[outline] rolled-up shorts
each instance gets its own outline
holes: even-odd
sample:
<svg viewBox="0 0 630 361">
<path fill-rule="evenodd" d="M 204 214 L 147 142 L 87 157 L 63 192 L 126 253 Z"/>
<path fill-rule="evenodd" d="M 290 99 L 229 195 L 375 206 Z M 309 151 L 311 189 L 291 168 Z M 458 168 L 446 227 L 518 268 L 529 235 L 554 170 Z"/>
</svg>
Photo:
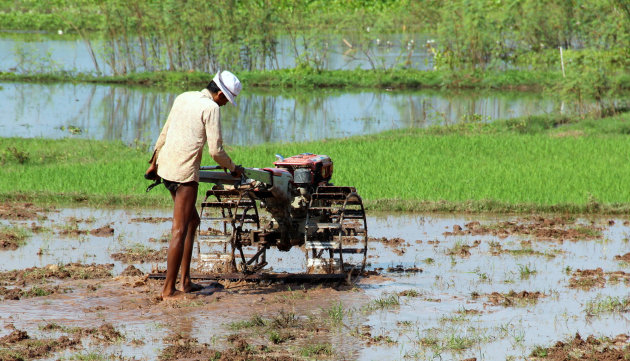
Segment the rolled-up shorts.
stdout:
<svg viewBox="0 0 630 361">
<path fill-rule="evenodd" d="M 162 180 L 166 188 L 171 192 L 175 193 L 180 186 L 183 185 L 189 185 L 198 184 L 198 183 L 193 181 L 189 182 L 182 183 L 178 182 L 169 181 L 169 180 L 164 179 Z"/>
</svg>

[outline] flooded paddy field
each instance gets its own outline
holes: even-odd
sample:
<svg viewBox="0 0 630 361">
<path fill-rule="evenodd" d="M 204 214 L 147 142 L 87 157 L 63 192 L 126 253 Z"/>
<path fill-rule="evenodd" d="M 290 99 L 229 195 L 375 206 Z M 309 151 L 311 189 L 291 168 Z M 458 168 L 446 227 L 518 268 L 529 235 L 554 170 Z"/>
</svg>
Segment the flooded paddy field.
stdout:
<svg viewBox="0 0 630 361">
<path fill-rule="evenodd" d="M 619 217 L 582 217 L 558 215 L 368 214 L 369 237 L 368 272 L 354 283 L 300 284 L 203 281 L 204 289 L 180 301 L 160 301 L 161 281 L 147 278 L 151 271 L 164 270 L 170 225 L 170 210 L 46 209 L 26 204 L 0 204 L 0 359 L 95 359 L 170 360 L 181 359 L 268 360 L 319 359 L 342 360 L 491 360 L 576 357 L 611 359 L 627 357 L 630 340 L 630 221 Z M 302 272 L 306 263 L 303 251 L 295 249 L 288 252 L 268 252 L 269 262 L 275 272 Z"/>
<path fill-rule="evenodd" d="M 441 124 L 446 125 L 469 121 L 490 121 L 524 116 L 557 113 L 565 107 L 559 99 L 535 93 L 498 91 L 480 92 L 448 92 L 428 90 L 401 91 L 363 90 L 359 91 L 317 90 L 282 91 L 265 89 L 246 88 L 239 96 L 239 107 L 224 107 L 221 114 L 223 137 L 227 145 L 259 144 L 269 142 L 299 142 L 379 133 L 383 131 L 404 128 L 422 128 Z M 4 110 L 0 122 L 0 133 L 5 137 L 40 137 L 56 139 L 69 137 L 98 140 L 121 141 L 126 144 L 153 143 L 158 136 L 174 100 L 179 92 L 123 86 L 61 83 L 44 84 L 0 82 L 0 108 Z M 571 108 L 567 102 L 566 112 Z M 32 94 L 39 94 L 34 100 Z"/>
</svg>

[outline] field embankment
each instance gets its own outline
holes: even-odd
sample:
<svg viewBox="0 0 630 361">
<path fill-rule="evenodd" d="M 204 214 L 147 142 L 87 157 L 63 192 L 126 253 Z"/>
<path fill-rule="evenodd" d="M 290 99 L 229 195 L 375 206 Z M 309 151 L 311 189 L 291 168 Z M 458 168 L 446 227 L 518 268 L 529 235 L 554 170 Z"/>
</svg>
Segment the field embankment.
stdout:
<svg viewBox="0 0 630 361">
<path fill-rule="evenodd" d="M 630 171 L 628 134 L 630 130 L 630 113 L 596 120 L 574 120 L 566 118 L 538 116 L 489 123 L 466 123 L 454 126 L 392 131 L 374 135 L 307 143 L 275 144 L 228 148 L 229 152 L 237 163 L 252 167 L 270 167 L 276 153 L 287 155 L 307 152 L 331 155 L 335 164 L 333 182 L 337 185 L 355 185 L 371 209 L 410 211 L 530 212 L 537 211 L 557 211 L 577 213 L 617 213 L 627 211 L 630 206 Z M 168 205 L 171 201 L 162 187 L 147 194 L 143 191 L 149 183 L 142 177 L 150 152 L 116 143 L 73 139 L 56 140 L 5 138 L 0 140 L 0 178 L 0 197 L 5 200 L 20 200 L 98 205 Z M 205 155 L 203 164 L 213 164 L 209 156 Z"/>
</svg>

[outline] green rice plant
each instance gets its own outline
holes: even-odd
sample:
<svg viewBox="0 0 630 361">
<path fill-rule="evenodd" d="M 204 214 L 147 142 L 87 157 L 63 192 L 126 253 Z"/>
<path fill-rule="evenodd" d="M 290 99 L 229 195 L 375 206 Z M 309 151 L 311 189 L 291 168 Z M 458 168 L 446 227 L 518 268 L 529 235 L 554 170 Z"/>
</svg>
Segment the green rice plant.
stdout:
<svg viewBox="0 0 630 361">
<path fill-rule="evenodd" d="M 261 327 L 266 326 L 269 322 L 268 320 L 264 319 L 258 314 L 254 314 L 249 320 L 237 321 L 229 323 L 228 326 L 231 330 L 235 331 L 248 328 Z"/>
<path fill-rule="evenodd" d="M 529 265 L 518 264 L 520 277 L 522 279 L 527 279 L 531 276 L 537 273 L 536 269 Z"/>
<path fill-rule="evenodd" d="M 548 355 L 548 351 L 545 347 L 538 345 L 534 347 L 534 348 L 532 351 L 531 356 L 536 357 L 547 357 Z"/>
<path fill-rule="evenodd" d="M 365 306 L 364 305 L 364 310 L 369 311 L 388 309 L 398 307 L 400 306 L 400 297 L 396 294 L 384 294 L 383 296 L 376 299 L 372 300 Z"/>
<path fill-rule="evenodd" d="M 30 154 L 26 151 L 18 149 L 15 147 L 8 147 L 0 153 L 0 164 L 3 165 L 9 162 L 16 162 L 19 164 L 25 164 L 30 158 Z"/>
<path fill-rule="evenodd" d="M 302 289 L 298 290 L 294 290 L 289 286 L 288 285 L 287 290 L 288 293 L 284 293 L 276 298 L 282 302 L 294 302 L 298 300 L 302 300 L 307 298 L 308 296 L 306 290 L 302 285 Z"/>
<path fill-rule="evenodd" d="M 476 273 L 478 277 L 480 282 L 488 282 L 490 281 L 490 277 L 489 277 L 488 273 L 484 272 L 479 271 L 481 270 L 476 270 Z"/>
<path fill-rule="evenodd" d="M 270 330 L 267 335 L 268 335 L 269 341 L 270 341 L 274 344 L 280 344 L 285 342 L 289 340 L 295 339 L 295 336 L 285 332 L 279 332 L 274 330 Z"/>
<path fill-rule="evenodd" d="M 455 323 L 466 322 L 470 319 L 469 318 L 466 314 L 459 313 L 457 313 L 453 315 L 444 315 L 439 318 L 438 322 L 443 323 Z"/>
<path fill-rule="evenodd" d="M 96 352 L 92 351 L 93 352 L 83 352 L 70 355 L 67 359 L 69 360 L 86 361 L 104 361 L 113 359 L 113 357 L 111 356 L 106 355 L 100 352 Z"/>
<path fill-rule="evenodd" d="M 273 329 L 279 329 L 295 327 L 299 324 L 297 316 L 291 312 L 286 312 L 282 309 L 277 316 L 270 320 L 269 327 Z M 260 319 L 255 321 L 260 325 Z"/>
<path fill-rule="evenodd" d="M 340 300 L 337 304 L 334 304 L 325 310 L 330 320 L 333 325 L 339 325 L 343 324 L 344 312 L 343 304 L 342 304 Z"/>
<path fill-rule="evenodd" d="M 315 344 L 311 344 L 303 347 L 299 350 L 300 355 L 305 357 L 309 357 L 319 355 L 329 356 L 333 354 L 332 344 L 328 343 L 319 343 Z"/>
<path fill-rule="evenodd" d="M 585 312 L 591 316 L 595 316 L 606 313 L 621 312 L 625 312 L 630 311 L 630 297 L 624 297 L 626 298 L 611 296 L 605 296 L 599 295 L 593 299 L 588 301 L 585 306 Z"/>
<path fill-rule="evenodd" d="M 375 135 L 308 143 L 266 144 L 233 148 L 228 151 L 237 163 L 253 167 L 267 167 L 273 162 L 275 153 L 288 154 L 310 152 L 330 155 L 335 163 L 334 184 L 355 186 L 370 209 L 404 210 L 493 211 L 526 212 L 552 210 L 573 213 L 624 212 L 630 209 L 630 190 L 620 184 L 630 183 L 630 165 L 622 156 L 630 152 L 630 145 L 625 135 L 596 133 L 592 136 L 572 137 L 552 137 L 545 133 L 520 135 L 508 132 L 466 134 L 459 130 L 436 134 L 429 130 L 407 129 L 403 131 L 390 131 Z M 134 205 L 171 206 L 172 200 L 162 188 L 147 194 L 143 191 L 148 184 L 142 177 L 149 154 L 143 150 L 126 147 L 122 143 L 67 139 L 59 140 L 2 138 L 3 146 L 29 150 L 32 158 L 25 164 L 7 164 L 0 168 L 0 200 L 24 199 L 33 201 L 93 205 Z M 202 164 L 214 164 L 205 152 Z M 378 168 L 383 172 L 364 172 L 369 168 Z"/>
<path fill-rule="evenodd" d="M 414 289 L 407 289 L 409 290 L 405 290 L 398 292 L 398 296 L 409 297 L 418 297 L 422 294 L 420 292 Z"/>
<path fill-rule="evenodd" d="M 477 342 L 473 339 L 465 336 L 453 335 L 448 336 L 445 341 L 445 348 L 451 350 L 464 350 L 470 348 Z"/>
<path fill-rule="evenodd" d="M 38 286 L 34 286 L 29 289 L 30 290 L 24 291 L 22 292 L 23 297 L 38 297 L 47 296 L 53 293 L 53 290 L 39 287 Z"/>
</svg>

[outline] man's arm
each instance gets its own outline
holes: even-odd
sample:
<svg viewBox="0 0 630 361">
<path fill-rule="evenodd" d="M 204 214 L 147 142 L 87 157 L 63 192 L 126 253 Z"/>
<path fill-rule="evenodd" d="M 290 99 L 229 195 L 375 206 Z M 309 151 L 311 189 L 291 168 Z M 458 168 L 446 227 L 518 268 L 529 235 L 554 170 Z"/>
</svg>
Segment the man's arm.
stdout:
<svg viewBox="0 0 630 361">
<path fill-rule="evenodd" d="M 208 110 L 205 125 L 207 142 L 210 154 L 214 161 L 220 166 L 234 173 L 236 166 L 229 156 L 225 151 L 223 147 L 222 138 L 220 119 L 220 112 L 218 107 Z"/>
</svg>

